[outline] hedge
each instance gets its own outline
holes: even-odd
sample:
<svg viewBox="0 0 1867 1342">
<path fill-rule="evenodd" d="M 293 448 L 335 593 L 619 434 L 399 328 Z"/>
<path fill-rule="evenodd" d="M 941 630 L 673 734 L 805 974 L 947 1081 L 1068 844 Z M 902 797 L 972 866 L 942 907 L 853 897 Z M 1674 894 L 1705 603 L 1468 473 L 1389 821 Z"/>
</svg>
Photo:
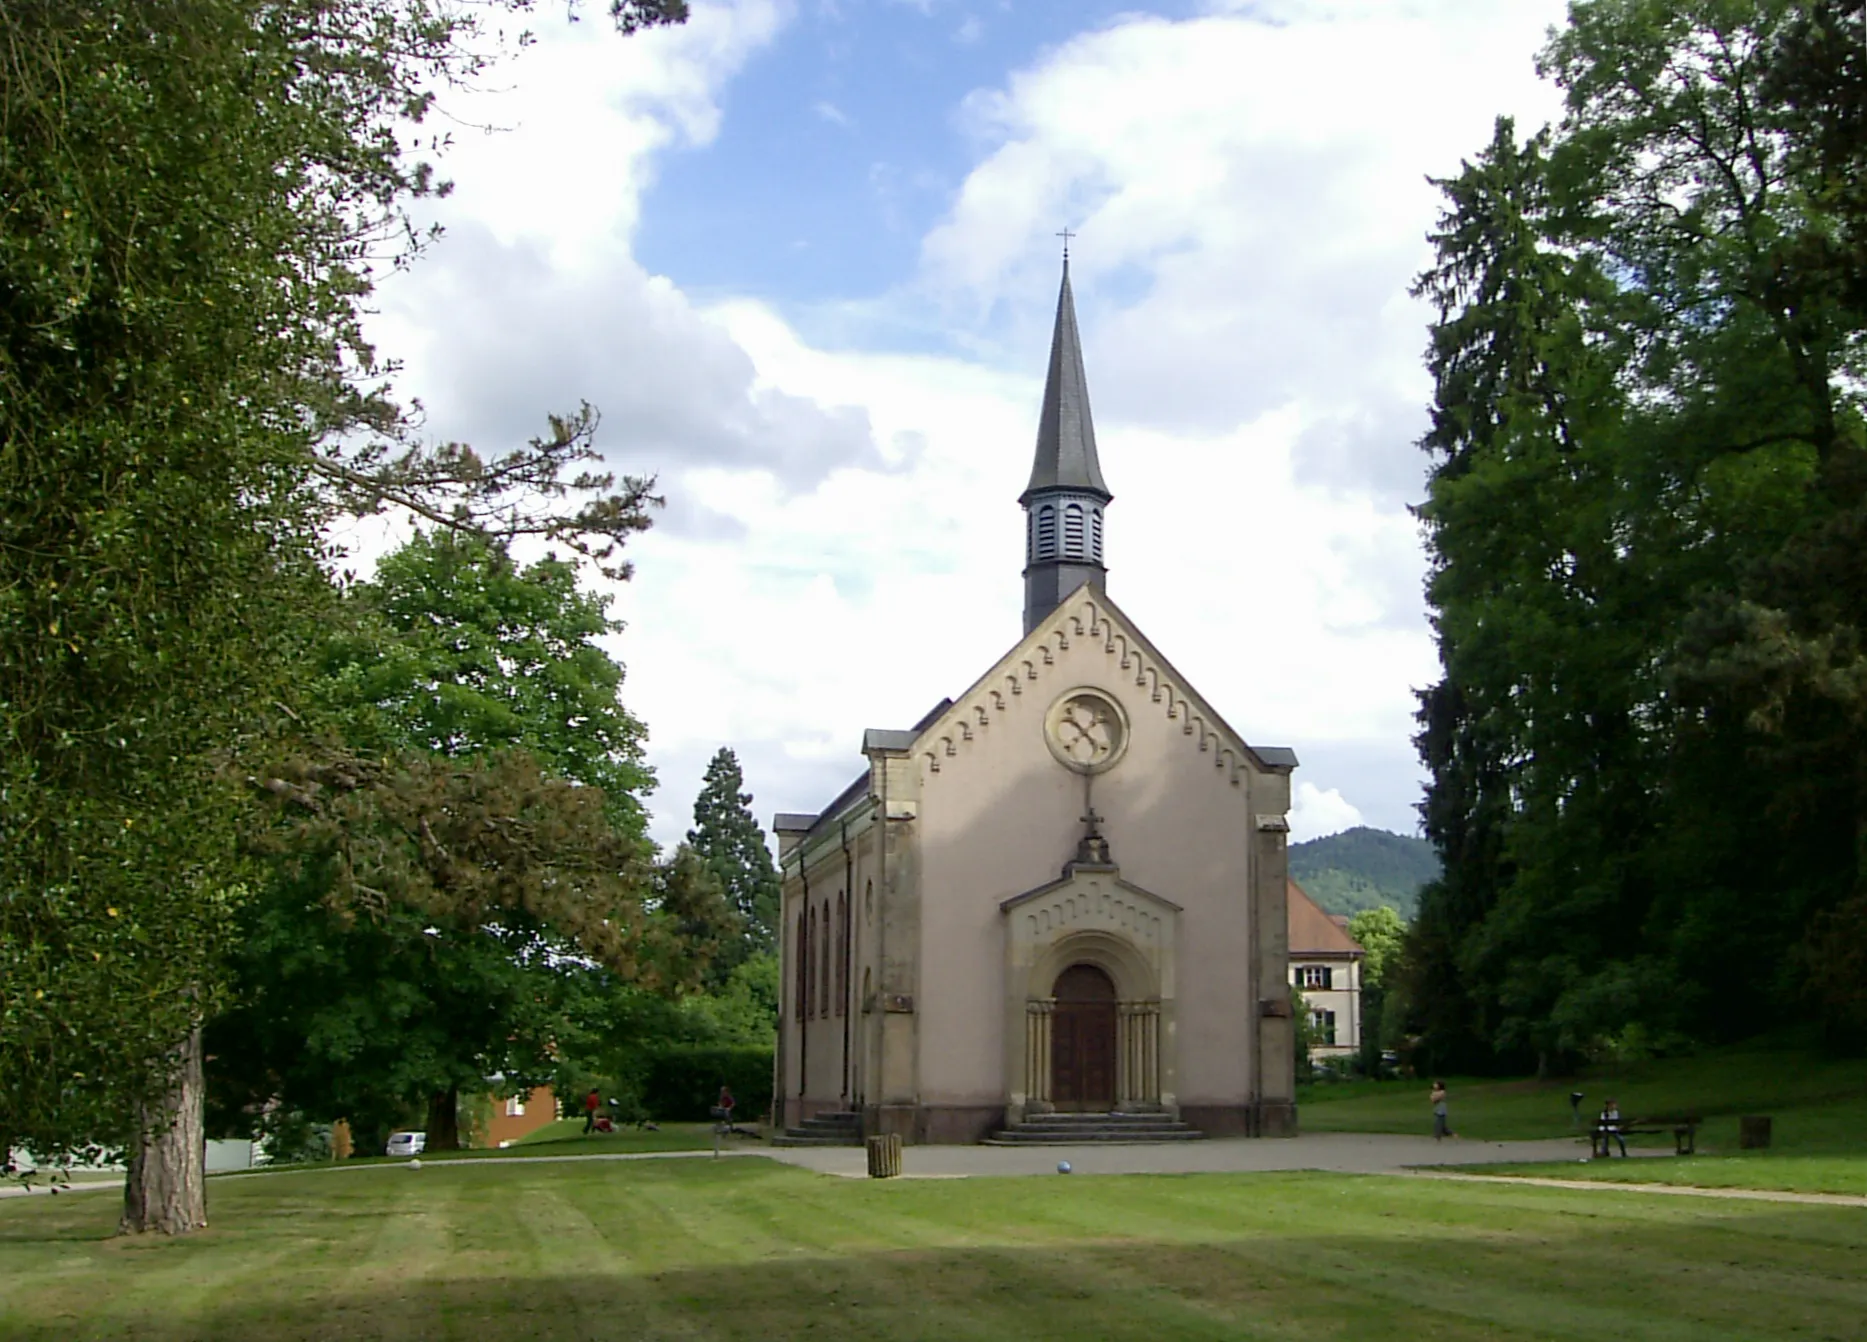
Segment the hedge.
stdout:
<svg viewBox="0 0 1867 1342">
<path fill-rule="evenodd" d="M 772 1096 L 773 1050 L 764 1047 L 735 1045 L 679 1045 L 660 1048 L 646 1055 L 641 1098 L 653 1117 L 675 1121 L 703 1121 L 709 1118 L 723 1084 L 730 1087 L 736 1101 L 735 1116 L 744 1121 L 755 1121 L 770 1111 Z"/>
</svg>

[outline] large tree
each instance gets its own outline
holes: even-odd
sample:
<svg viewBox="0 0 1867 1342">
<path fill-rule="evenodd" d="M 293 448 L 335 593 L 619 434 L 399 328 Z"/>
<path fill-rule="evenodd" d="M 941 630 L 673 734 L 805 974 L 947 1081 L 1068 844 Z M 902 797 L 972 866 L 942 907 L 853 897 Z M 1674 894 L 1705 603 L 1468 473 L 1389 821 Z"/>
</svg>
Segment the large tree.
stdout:
<svg viewBox="0 0 1867 1342">
<path fill-rule="evenodd" d="M 402 507 L 446 525 L 548 536 L 616 571 L 619 543 L 644 524 L 650 485 L 588 470 L 593 414 L 564 416 L 536 443 L 485 459 L 463 447 L 426 448 L 411 438 L 358 326 L 376 264 L 413 250 L 405 203 L 439 186 L 408 129 L 431 108 L 435 89 L 483 64 L 471 47 L 479 12 L 400 0 L 83 0 L 0 6 L 0 630 L 0 1150 L 20 1141 L 45 1155 L 99 1143 L 131 1147 L 124 1228 L 187 1231 L 206 1216 L 199 1155 L 199 1022 L 216 1000 L 229 916 L 247 874 L 236 842 L 246 814 L 228 762 L 292 728 L 291 691 L 322 602 L 320 527 L 334 511 Z M 625 0 L 611 8 L 622 28 L 685 17 L 679 0 Z"/>
<path fill-rule="evenodd" d="M 570 1018 L 574 979 L 595 967 L 640 990 L 666 992 L 694 985 L 704 968 L 685 923 L 693 910 L 721 906 L 716 886 L 690 857 L 659 863 L 645 840 L 615 825 L 603 793 L 546 771 L 526 750 L 496 750 L 462 761 L 412 751 L 386 759 L 331 757 L 260 776 L 256 781 L 280 811 L 268 845 L 276 857 L 275 878 L 242 912 L 233 1008 L 210 1027 L 216 1099 L 247 1122 L 275 1104 L 320 1120 L 348 1119 L 359 1135 L 375 1137 L 409 1110 L 424 1109 L 430 1146 L 456 1148 L 460 1100 L 496 1085 L 517 1093 L 550 1081 Z"/>
<path fill-rule="evenodd" d="M 345 735 L 356 748 L 407 749 L 458 758 L 516 746 L 530 750 L 556 774 L 603 791 L 618 826 L 639 838 L 646 826 L 639 795 L 653 787 L 653 775 L 642 760 L 646 729 L 619 701 L 624 668 L 596 641 L 622 629 L 607 613 L 610 598 L 580 589 L 577 565 L 551 556 L 520 566 L 501 541 L 444 529 L 421 533 L 382 558 L 371 580 L 352 590 L 353 631 L 331 641 L 316 693 L 343 722 Z"/>
<path fill-rule="evenodd" d="M 1433 475 L 1424 517 L 1434 566 L 1429 586 L 1445 678 L 1422 696 L 1420 748 L 1432 776 L 1423 816 L 1446 861 L 1409 936 L 1407 998 L 1437 1064 L 1564 1060 L 1675 1036 L 1729 1036 L 1776 1020 L 1800 998 L 1802 944 L 1814 926 L 1853 926 L 1826 913 L 1860 890 L 1867 843 L 1867 745 L 1861 629 L 1867 606 L 1861 415 L 1863 317 L 1845 248 L 1848 191 L 1837 186 L 1838 150 L 1817 128 L 1839 97 L 1793 54 L 1810 36 L 1805 10 L 1784 0 L 1583 0 L 1542 60 L 1568 96 L 1563 125 L 1521 144 L 1506 122 L 1483 156 L 1445 184 L 1448 205 L 1422 291 L 1435 303 Z M 1827 9 L 1859 44 L 1860 19 Z"/>
<path fill-rule="evenodd" d="M 751 811 L 752 795 L 744 790 L 743 774 L 735 753 L 729 747 L 721 747 L 707 766 L 702 789 L 694 805 L 694 828 L 687 834 L 687 842 L 711 870 L 744 924 L 744 943 L 739 952 L 723 959 L 718 967 L 722 976 L 748 956 L 775 950 L 781 888 L 763 831 Z"/>
<path fill-rule="evenodd" d="M 359 771 L 344 808 L 313 829 L 297 823 L 274 841 L 275 873 L 240 913 L 234 1008 L 211 1027 L 212 1081 L 222 1122 L 250 1129 L 256 1112 L 278 1104 L 320 1120 L 347 1119 L 359 1136 L 375 1137 L 400 1114 L 421 1108 L 432 1149 L 456 1147 L 459 1101 L 494 1084 L 518 1093 L 548 1081 L 575 1030 L 573 981 L 593 966 L 633 990 L 665 994 L 687 991 L 736 940 L 737 923 L 704 866 L 683 849 L 661 862 L 647 839 L 637 791 L 652 781 L 640 758 L 644 728 L 618 701 L 623 670 L 594 640 L 616 631 L 601 599 L 578 589 L 574 566 L 549 558 L 521 568 L 495 540 L 447 533 L 417 536 L 382 559 L 372 580 L 351 590 L 309 700 L 369 769 Z M 379 836 L 413 834 L 426 867 L 382 863 Z M 502 828 L 532 836 L 511 856 L 479 839 Z M 355 877 L 353 852 L 383 868 L 381 877 Z M 465 843 L 443 837 L 470 816 L 480 817 Z"/>
</svg>

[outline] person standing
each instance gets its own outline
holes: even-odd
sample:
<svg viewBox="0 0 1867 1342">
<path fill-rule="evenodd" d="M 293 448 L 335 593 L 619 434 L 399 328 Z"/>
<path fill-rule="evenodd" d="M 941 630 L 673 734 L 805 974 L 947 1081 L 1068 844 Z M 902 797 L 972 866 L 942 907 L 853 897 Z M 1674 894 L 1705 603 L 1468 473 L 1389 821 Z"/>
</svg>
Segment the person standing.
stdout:
<svg viewBox="0 0 1867 1342">
<path fill-rule="evenodd" d="M 1434 1080 L 1430 1096 L 1434 1121 L 1434 1136 L 1436 1141 L 1454 1135 L 1449 1128 L 1447 1093 L 1446 1087 L 1442 1081 Z"/>
<path fill-rule="evenodd" d="M 1600 1138 L 1600 1149 L 1603 1156 L 1609 1156 L 1608 1141 L 1611 1139 L 1618 1144 L 1622 1158 L 1628 1157 L 1624 1135 L 1622 1131 L 1622 1117 L 1616 1098 L 1608 1097 L 1599 1118 Z"/>
<path fill-rule="evenodd" d="M 583 1135 L 588 1135 L 594 1130 L 597 1116 L 600 1105 L 600 1097 L 599 1090 L 593 1086 L 588 1093 L 584 1102 L 586 1113 L 586 1121 L 582 1131 Z"/>
</svg>

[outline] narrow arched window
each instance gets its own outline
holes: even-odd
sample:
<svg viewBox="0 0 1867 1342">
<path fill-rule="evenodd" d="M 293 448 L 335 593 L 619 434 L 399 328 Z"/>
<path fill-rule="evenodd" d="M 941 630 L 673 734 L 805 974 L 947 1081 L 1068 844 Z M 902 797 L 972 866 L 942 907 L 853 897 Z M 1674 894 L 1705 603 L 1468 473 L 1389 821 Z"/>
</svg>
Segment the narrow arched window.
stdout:
<svg viewBox="0 0 1867 1342">
<path fill-rule="evenodd" d="M 797 916 L 793 950 L 794 984 L 794 1018 L 801 1021 L 807 1017 L 808 949 L 806 915 L 801 909 Z"/>
<path fill-rule="evenodd" d="M 812 1019 L 816 1014 L 815 987 L 815 949 L 818 942 L 817 919 L 815 909 L 811 908 L 803 960 L 805 968 L 805 1018 Z"/>
<path fill-rule="evenodd" d="M 1072 503 L 1066 507 L 1064 518 L 1064 553 L 1066 558 L 1083 558 L 1086 554 L 1086 539 L 1084 508 L 1079 504 Z"/>
<path fill-rule="evenodd" d="M 1057 523 L 1055 507 L 1045 503 L 1038 508 L 1036 516 L 1036 543 L 1033 558 L 1039 560 L 1055 558 L 1057 542 Z"/>
<path fill-rule="evenodd" d="M 1099 507 L 1091 509 L 1090 516 L 1091 540 L 1091 557 L 1096 563 L 1101 563 L 1103 558 L 1103 513 Z"/>
<path fill-rule="evenodd" d="M 845 1014 L 848 991 L 849 909 L 848 893 L 839 891 L 837 903 L 837 939 L 835 977 L 835 1015 L 841 1017 Z"/>
<path fill-rule="evenodd" d="M 830 1017 L 832 1004 L 831 981 L 832 942 L 829 901 L 825 898 L 822 907 L 822 918 L 824 933 L 822 940 L 821 965 L 821 1001 L 820 1014 L 826 1018 Z"/>
</svg>

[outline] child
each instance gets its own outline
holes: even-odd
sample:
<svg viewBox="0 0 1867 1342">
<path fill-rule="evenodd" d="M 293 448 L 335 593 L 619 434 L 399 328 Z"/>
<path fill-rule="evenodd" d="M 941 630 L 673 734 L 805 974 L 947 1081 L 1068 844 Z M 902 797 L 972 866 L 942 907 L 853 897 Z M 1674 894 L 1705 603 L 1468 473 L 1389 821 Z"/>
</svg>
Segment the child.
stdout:
<svg viewBox="0 0 1867 1342">
<path fill-rule="evenodd" d="M 1455 1135 L 1450 1131 L 1448 1117 L 1447 1092 L 1442 1081 L 1434 1080 L 1430 1096 L 1434 1120 L 1434 1136 L 1436 1141 Z"/>
</svg>

